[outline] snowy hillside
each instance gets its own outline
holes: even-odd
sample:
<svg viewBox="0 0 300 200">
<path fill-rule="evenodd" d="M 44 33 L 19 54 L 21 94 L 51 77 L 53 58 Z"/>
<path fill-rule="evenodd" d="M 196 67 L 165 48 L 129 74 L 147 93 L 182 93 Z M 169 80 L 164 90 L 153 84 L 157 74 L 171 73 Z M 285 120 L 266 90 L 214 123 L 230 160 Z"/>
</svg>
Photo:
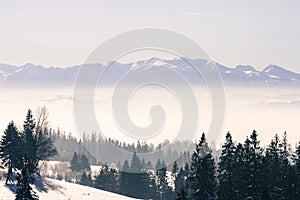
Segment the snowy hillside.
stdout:
<svg viewBox="0 0 300 200">
<path fill-rule="evenodd" d="M 54 200 L 116 200 L 114 199 L 123 200 L 127 200 L 134 199 L 128 197 L 105 191 L 89 187 L 71 183 L 45 178 L 43 183 L 38 186 L 32 186 L 41 200 L 45 199 Z M 15 194 L 13 193 L 16 189 L 15 186 L 5 186 L 5 181 L 0 179 L 0 200 L 15 200 Z"/>
</svg>

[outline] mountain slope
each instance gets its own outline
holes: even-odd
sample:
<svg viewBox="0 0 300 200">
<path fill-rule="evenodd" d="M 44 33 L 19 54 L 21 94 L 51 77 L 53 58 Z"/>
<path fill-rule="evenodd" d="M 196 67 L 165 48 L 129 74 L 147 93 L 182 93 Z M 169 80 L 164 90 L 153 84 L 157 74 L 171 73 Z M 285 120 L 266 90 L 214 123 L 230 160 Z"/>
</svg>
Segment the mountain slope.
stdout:
<svg viewBox="0 0 300 200">
<path fill-rule="evenodd" d="M 234 68 L 230 68 L 226 66 L 216 63 L 214 65 L 206 60 L 200 59 L 190 59 L 186 58 L 166 60 L 157 58 L 150 58 L 150 59 L 129 63 L 119 63 L 115 61 L 110 62 L 108 66 L 104 71 L 103 75 L 101 78 L 101 84 L 106 85 L 115 85 L 124 75 L 131 74 L 128 72 L 139 73 L 146 73 L 150 76 L 153 76 L 154 80 L 164 79 L 170 75 L 169 71 L 175 71 L 189 82 L 193 84 L 204 84 L 202 74 L 197 71 L 197 69 L 206 70 L 209 72 L 215 67 L 217 68 L 226 86 L 227 85 L 247 85 L 270 86 L 300 86 L 300 74 L 295 73 L 275 65 L 269 65 L 263 71 L 256 70 L 253 66 L 245 65 L 239 65 Z M 0 85 L 7 87 L 11 86 L 20 87 L 63 87 L 73 86 L 77 75 L 80 69 L 89 70 L 94 70 L 103 66 L 99 64 L 80 65 L 63 68 L 55 67 L 45 68 L 45 67 L 28 63 L 26 65 L 18 67 L 4 64 L 0 64 Z M 178 77 L 174 77 L 173 83 L 176 83 Z"/>
</svg>

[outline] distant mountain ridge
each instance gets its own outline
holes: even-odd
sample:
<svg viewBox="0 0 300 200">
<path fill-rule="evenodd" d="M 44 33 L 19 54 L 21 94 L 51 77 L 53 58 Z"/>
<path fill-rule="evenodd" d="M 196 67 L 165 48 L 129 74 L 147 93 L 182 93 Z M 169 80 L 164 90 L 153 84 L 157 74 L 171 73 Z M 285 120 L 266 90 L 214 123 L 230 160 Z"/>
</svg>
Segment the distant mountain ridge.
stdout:
<svg viewBox="0 0 300 200">
<path fill-rule="evenodd" d="M 28 63 L 22 66 L 16 66 L 5 64 L 0 64 L 0 86 L 9 87 L 50 87 L 73 86 L 74 82 L 79 71 L 80 67 L 89 67 L 89 65 L 78 65 L 64 68 L 56 67 L 47 68 L 40 65 L 36 65 Z M 159 70 L 163 76 L 167 76 L 166 70 L 175 70 L 182 75 L 189 81 L 193 83 L 200 84 L 204 83 L 199 75 L 191 65 L 186 60 L 198 67 L 212 67 L 211 63 L 206 60 L 200 59 L 175 59 L 167 60 L 156 58 L 150 58 L 150 59 L 129 63 L 121 63 L 114 61 L 110 63 L 108 70 L 105 71 L 103 82 L 106 85 L 116 84 L 122 77 L 126 73 L 137 70 L 148 72 Z M 300 74 L 287 70 L 282 67 L 275 65 L 269 65 L 260 71 L 249 65 L 239 65 L 234 68 L 230 68 L 215 62 L 215 65 L 219 71 L 225 85 L 237 85 L 280 86 L 300 86 Z M 99 67 L 102 65 L 96 65 L 95 63 L 94 67 Z"/>
</svg>

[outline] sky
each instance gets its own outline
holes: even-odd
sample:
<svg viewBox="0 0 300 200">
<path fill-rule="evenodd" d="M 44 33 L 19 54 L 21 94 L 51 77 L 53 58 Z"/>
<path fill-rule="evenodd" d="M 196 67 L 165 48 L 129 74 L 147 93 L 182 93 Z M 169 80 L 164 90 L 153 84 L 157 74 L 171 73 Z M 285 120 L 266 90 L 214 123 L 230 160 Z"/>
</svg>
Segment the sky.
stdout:
<svg viewBox="0 0 300 200">
<path fill-rule="evenodd" d="M 300 1 L 295 0 L 279 1 L 275 0 L 221 1 L 209 0 L 205 1 L 197 0 L 181 1 L 175 0 L 161 1 L 153 0 L 149 1 L 141 0 L 113 0 L 107 1 L 97 0 L 88 0 L 84 1 L 72 0 L 59 1 L 55 0 L 50 1 L 40 0 L 16 1 L 17 0 L 5 1 L 0 0 L 0 62 L 19 66 L 28 63 L 32 63 L 47 66 L 57 66 L 64 67 L 83 63 L 90 53 L 103 42 L 114 36 L 123 32 L 141 28 L 151 27 L 169 29 L 183 34 L 198 43 L 207 53 L 211 59 L 230 67 L 240 64 L 248 64 L 254 66 L 258 69 L 262 69 L 270 64 L 276 64 L 300 73 L 300 61 L 298 54 L 300 50 Z"/>
</svg>

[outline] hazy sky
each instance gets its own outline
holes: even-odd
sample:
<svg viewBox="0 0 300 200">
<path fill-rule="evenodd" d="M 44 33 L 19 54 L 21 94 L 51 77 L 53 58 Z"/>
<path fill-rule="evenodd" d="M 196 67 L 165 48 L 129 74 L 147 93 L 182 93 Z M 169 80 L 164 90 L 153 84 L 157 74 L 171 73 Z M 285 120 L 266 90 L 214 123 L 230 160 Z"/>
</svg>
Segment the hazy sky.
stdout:
<svg viewBox="0 0 300 200">
<path fill-rule="evenodd" d="M 300 61 L 299 57 L 300 49 L 300 1 L 295 0 L 279 1 L 274 0 L 266 1 L 256 0 L 242 1 L 215 1 L 211 0 L 203 1 L 198 0 L 180 1 L 172 0 L 168 1 L 142 0 L 130 1 L 124 0 L 94 1 L 90 0 L 82 1 L 71 0 L 60 1 L 56 0 L 48 1 L 37 0 L 19 1 L 0 1 L 0 62 L 17 65 L 22 65 L 29 62 L 49 66 L 65 66 L 83 63 L 91 51 L 104 41 L 117 34 L 134 29 L 148 27 L 165 28 L 179 32 L 189 37 L 201 45 L 207 52 L 212 59 L 228 66 L 233 67 L 238 64 L 249 64 L 261 69 L 270 64 L 277 64 L 300 73 Z"/>
</svg>

